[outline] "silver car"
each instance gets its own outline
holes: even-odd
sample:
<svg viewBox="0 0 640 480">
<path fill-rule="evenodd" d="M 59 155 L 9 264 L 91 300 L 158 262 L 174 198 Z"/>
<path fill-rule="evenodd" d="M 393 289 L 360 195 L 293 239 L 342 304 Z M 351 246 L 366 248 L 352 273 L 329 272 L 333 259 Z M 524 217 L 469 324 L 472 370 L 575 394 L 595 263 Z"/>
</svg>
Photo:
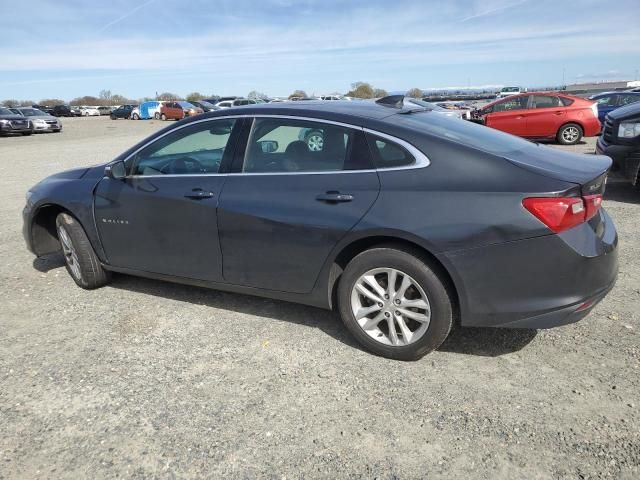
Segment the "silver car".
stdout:
<svg viewBox="0 0 640 480">
<path fill-rule="evenodd" d="M 18 108 L 19 114 L 30 119 L 31 120 L 34 132 L 60 132 L 62 129 L 62 125 L 59 119 L 40 110 L 30 107 L 25 107 L 23 108 Z"/>
<path fill-rule="evenodd" d="M 450 117 L 458 118 L 462 119 L 464 116 L 463 111 L 446 109 L 437 105 L 433 103 L 427 102 L 423 100 L 415 98 L 409 98 L 405 97 L 403 103 L 403 107 L 410 109 L 416 109 L 427 110 L 439 114 Z"/>
</svg>

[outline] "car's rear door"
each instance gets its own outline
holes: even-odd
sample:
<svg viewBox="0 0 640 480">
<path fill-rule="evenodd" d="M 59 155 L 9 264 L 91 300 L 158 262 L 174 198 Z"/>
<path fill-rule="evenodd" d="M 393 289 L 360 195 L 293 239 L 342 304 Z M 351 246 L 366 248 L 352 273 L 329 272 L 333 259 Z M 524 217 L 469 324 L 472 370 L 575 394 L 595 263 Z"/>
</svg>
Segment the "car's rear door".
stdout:
<svg viewBox="0 0 640 480">
<path fill-rule="evenodd" d="M 561 125 L 567 122 L 567 109 L 561 101 L 559 97 L 551 95 L 531 95 L 532 101 L 530 105 L 530 109 L 526 111 L 527 119 L 527 129 L 526 136 L 533 137 L 554 137 Z"/>
<path fill-rule="evenodd" d="M 527 131 L 527 112 L 529 96 L 525 95 L 514 95 L 494 104 L 491 112 L 485 116 L 485 125 L 514 135 L 525 136 Z"/>
<path fill-rule="evenodd" d="M 109 264 L 120 268 L 209 281 L 221 281 L 222 266 L 218 236 L 216 209 L 225 179 L 225 170 L 231 163 L 236 136 L 239 131 L 238 123 L 232 119 L 212 119 L 205 121 L 192 123 L 173 130 L 151 142 L 127 160 L 128 177 L 121 180 L 104 177 L 96 187 L 94 208 L 96 224 Z"/>
<path fill-rule="evenodd" d="M 229 174 L 220 198 L 218 220 L 223 261 L 223 276 L 225 281 L 234 284 L 280 291 L 303 293 L 311 291 L 322 267 L 334 246 L 364 215 L 374 202 L 379 192 L 379 178 L 372 165 L 364 134 L 360 128 L 328 122 L 300 118 L 259 116 L 252 120 L 244 154 L 237 157 L 233 173 Z M 322 146 L 311 149 L 304 139 L 304 132 L 311 130 L 322 134 Z"/>
</svg>

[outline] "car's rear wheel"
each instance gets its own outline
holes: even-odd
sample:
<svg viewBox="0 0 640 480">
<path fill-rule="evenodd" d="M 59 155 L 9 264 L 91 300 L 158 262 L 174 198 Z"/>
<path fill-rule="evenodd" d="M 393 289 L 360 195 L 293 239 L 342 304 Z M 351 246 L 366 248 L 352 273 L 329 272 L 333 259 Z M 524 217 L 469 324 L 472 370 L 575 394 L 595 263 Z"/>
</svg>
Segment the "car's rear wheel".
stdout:
<svg viewBox="0 0 640 480">
<path fill-rule="evenodd" d="M 110 119 L 113 120 L 117 120 L 117 117 L 114 115 L 110 115 Z"/>
<path fill-rule="evenodd" d="M 160 117 L 162 121 L 166 121 L 167 119 L 166 113 L 165 115 L 164 113 L 160 115 Z"/>
<path fill-rule="evenodd" d="M 382 246 L 365 251 L 354 258 L 345 268 L 338 287 L 338 301 L 340 314 L 345 325 L 363 346 L 375 353 L 388 358 L 403 360 L 416 360 L 440 346 L 449 333 L 453 320 L 453 305 L 451 297 L 436 268 L 434 268 L 416 252 L 392 246 Z"/>
<path fill-rule="evenodd" d="M 140 116 L 136 113 L 135 112 L 132 116 L 132 119 L 135 120 L 139 120 L 140 118 Z"/>
<path fill-rule="evenodd" d="M 562 126 L 558 131 L 556 138 L 559 143 L 565 145 L 573 145 L 578 143 L 581 139 L 583 135 L 583 131 L 580 125 L 572 123 L 570 123 Z"/>
<path fill-rule="evenodd" d="M 90 243 L 84 230 L 78 221 L 72 215 L 65 213 L 60 213 L 56 219 L 56 227 L 58 236 L 64 256 L 67 270 L 77 285 L 85 289 L 93 289 L 103 286 L 109 282 L 112 274 L 103 268 Z"/>
</svg>

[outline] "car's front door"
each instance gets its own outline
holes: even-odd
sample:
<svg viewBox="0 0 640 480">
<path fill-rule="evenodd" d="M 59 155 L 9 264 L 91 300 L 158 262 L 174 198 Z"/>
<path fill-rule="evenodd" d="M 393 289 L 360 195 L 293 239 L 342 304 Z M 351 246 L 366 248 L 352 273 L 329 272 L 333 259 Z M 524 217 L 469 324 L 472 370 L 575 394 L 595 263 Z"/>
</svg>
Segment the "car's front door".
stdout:
<svg viewBox="0 0 640 480">
<path fill-rule="evenodd" d="M 363 132 L 359 129 L 324 122 L 280 117 L 261 117 L 253 120 L 244 155 L 234 167 L 237 172 L 229 175 L 221 196 L 218 212 L 218 221 L 223 259 L 223 274 L 225 281 L 235 284 L 273 290 L 302 293 L 311 291 L 322 267 L 334 246 L 364 215 L 376 199 L 379 191 L 379 181 L 377 173 L 372 166 Z M 304 136 L 309 131 L 319 132 L 323 141 L 310 148 Z"/>
<path fill-rule="evenodd" d="M 485 117 L 485 125 L 512 134 L 522 136 L 526 136 L 527 132 L 527 112 L 529 96 L 527 95 L 508 96 L 506 99 L 494 104 L 492 110 Z"/>
<path fill-rule="evenodd" d="M 127 160 L 128 177 L 121 180 L 106 177 L 96 186 L 94 208 L 95 220 L 109 264 L 117 267 L 181 277 L 213 281 L 221 280 L 221 263 L 216 214 L 217 203 L 225 180 L 224 170 L 232 159 L 237 129 L 233 119 L 218 119 L 193 123 L 171 131 L 143 148 Z"/>
</svg>

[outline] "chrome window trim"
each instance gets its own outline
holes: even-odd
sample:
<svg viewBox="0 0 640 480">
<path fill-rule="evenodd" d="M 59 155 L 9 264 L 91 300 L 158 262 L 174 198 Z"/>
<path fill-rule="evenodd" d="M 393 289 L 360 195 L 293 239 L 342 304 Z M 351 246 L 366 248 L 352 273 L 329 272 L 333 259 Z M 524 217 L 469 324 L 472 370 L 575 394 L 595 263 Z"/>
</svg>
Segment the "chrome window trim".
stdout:
<svg viewBox="0 0 640 480">
<path fill-rule="evenodd" d="M 148 146 L 154 143 L 162 138 L 179 130 L 200 123 L 226 119 L 249 118 L 279 118 L 329 124 L 357 130 L 372 134 L 398 144 L 407 150 L 416 159 L 415 163 L 409 165 L 398 167 L 352 170 L 312 171 L 298 172 L 249 172 L 215 173 L 179 174 L 145 175 L 129 175 L 124 178 L 161 178 L 184 177 L 229 176 L 300 175 L 341 174 L 383 172 L 427 168 L 431 163 L 428 157 L 418 149 L 407 141 L 386 133 L 360 126 L 336 121 L 304 116 L 269 114 L 233 114 L 229 115 L 211 117 L 194 121 L 170 130 L 144 144 L 121 161 L 127 162 L 131 158 Z"/>
</svg>

